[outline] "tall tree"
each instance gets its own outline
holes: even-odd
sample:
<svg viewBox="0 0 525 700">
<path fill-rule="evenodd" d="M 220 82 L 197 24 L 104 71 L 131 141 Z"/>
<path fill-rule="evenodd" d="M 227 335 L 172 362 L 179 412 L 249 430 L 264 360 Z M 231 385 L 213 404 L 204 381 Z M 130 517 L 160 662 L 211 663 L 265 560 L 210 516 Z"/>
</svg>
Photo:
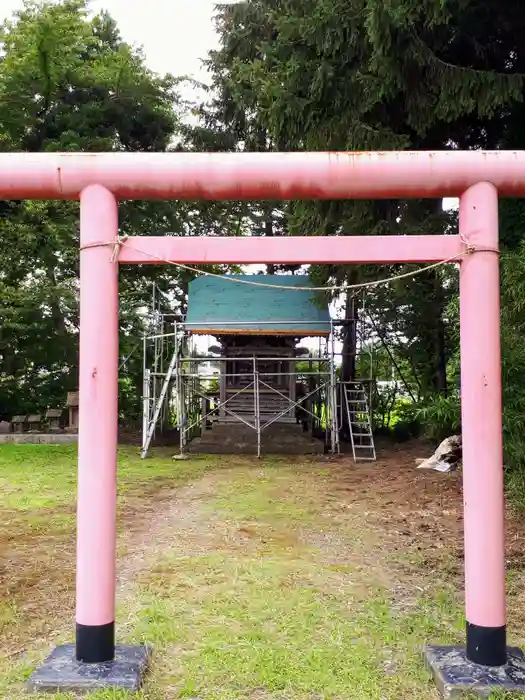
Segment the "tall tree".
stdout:
<svg viewBox="0 0 525 700">
<path fill-rule="evenodd" d="M 1 36 L 3 51 L 0 61 L 0 149 L 7 151 L 154 151 L 168 148 L 178 126 L 176 111 L 177 100 L 174 78 L 154 75 L 145 67 L 143 55 L 122 41 L 115 22 L 105 12 L 91 19 L 84 0 L 65 0 L 61 2 L 29 2 L 3 26 Z M 78 320 L 78 204 L 73 202 L 0 202 L 0 284 L 2 300 L 0 311 L 0 414 L 36 410 L 54 404 L 63 404 L 66 391 L 76 389 Z M 121 230 L 164 233 L 181 230 L 183 214 L 174 204 L 135 202 L 120 205 Z M 121 274 L 122 310 L 125 316 L 121 341 L 123 355 L 129 351 L 129 334 L 142 323 L 138 313 L 149 293 L 150 270 L 137 269 Z M 177 282 L 172 269 L 162 284 L 168 288 Z"/>
<path fill-rule="evenodd" d="M 520 31 L 524 12 L 509 3 L 488 2 L 478 14 L 479 3 L 402 0 L 386 3 L 376 0 L 255 0 L 220 9 L 222 79 L 227 79 L 232 101 L 240 105 L 248 93 L 251 116 L 264 124 L 275 147 L 280 150 L 318 150 L 419 149 L 489 147 L 499 145 L 510 113 L 519 103 L 524 88 Z M 331 234 L 394 233 L 444 232 L 451 222 L 438 201 L 333 202 L 299 202 L 288 207 L 288 231 Z M 402 306 L 417 320 L 404 323 L 412 349 L 418 347 L 417 367 L 423 391 L 446 391 L 446 362 L 451 350 L 445 310 L 453 289 L 439 272 L 430 272 L 397 290 L 391 290 L 388 305 L 376 305 L 380 324 L 386 324 L 385 311 Z M 317 279 L 357 281 L 347 270 L 327 269 L 315 272 Z M 407 271 L 397 266 L 391 272 Z M 386 271 L 374 270 L 375 277 Z"/>
</svg>

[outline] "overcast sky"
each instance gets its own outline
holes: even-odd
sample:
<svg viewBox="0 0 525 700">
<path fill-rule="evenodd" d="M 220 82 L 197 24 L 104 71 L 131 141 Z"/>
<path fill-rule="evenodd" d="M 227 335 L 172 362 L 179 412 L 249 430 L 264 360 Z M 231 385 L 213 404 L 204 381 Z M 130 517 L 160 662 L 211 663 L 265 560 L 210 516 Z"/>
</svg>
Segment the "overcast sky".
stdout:
<svg viewBox="0 0 525 700">
<path fill-rule="evenodd" d="M 157 73 L 171 73 L 176 76 L 187 75 L 206 81 L 206 74 L 199 61 L 206 56 L 207 52 L 217 46 L 217 36 L 213 27 L 212 18 L 214 3 L 208 0 L 149 0 L 145 1 L 125 0 L 92 0 L 91 5 L 93 11 L 98 12 L 103 9 L 108 10 L 117 22 L 123 37 L 128 43 L 141 45 L 144 49 L 148 66 Z M 23 4 L 20 0 L 0 0 L 0 19 L 6 18 L 15 10 L 20 9 Z"/>
</svg>

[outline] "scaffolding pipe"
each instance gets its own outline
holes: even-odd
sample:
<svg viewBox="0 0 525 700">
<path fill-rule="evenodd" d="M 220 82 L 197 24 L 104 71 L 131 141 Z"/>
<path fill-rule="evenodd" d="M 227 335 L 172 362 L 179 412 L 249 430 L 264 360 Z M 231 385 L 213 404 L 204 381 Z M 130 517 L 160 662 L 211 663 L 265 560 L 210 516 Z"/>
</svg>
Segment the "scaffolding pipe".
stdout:
<svg viewBox="0 0 525 700">
<path fill-rule="evenodd" d="M 254 388 L 255 412 L 255 420 L 257 435 L 257 456 L 259 460 L 261 456 L 261 432 L 260 409 L 260 393 L 259 381 L 257 369 L 256 359 L 254 355 L 253 360 Z"/>
<path fill-rule="evenodd" d="M 149 370 L 144 368 L 143 383 L 143 420 L 142 433 L 143 431 L 142 440 L 142 449 L 144 450 L 147 438 L 148 429 L 150 420 L 150 383 Z"/>
<path fill-rule="evenodd" d="M 212 379 L 217 378 L 218 375 L 201 373 L 197 371 L 197 372 L 184 372 L 184 377 L 195 377 L 201 379 Z M 268 372 L 266 373 L 258 373 L 262 376 L 282 377 L 297 376 L 297 374 L 293 372 Z M 314 376 L 330 376 L 331 373 L 328 369 L 327 371 L 313 372 L 312 373 L 306 372 L 301 372 L 301 376 L 309 376 L 310 374 Z M 222 375 L 226 377 L 241 377 L 246 376 L 246 373 L 229 373 Z M 158 373 L 157 376 L 165 376 L 167 373 Z"/>
<path fill-rule="evenodd" d="M 184 411 L 183 388 L 183 379 L 181 373 L 181 365 L 180 363 L 181 349 L 179 345 L 179 331 L 177 322 L 175 319 L 174 324 L 175 350 L 176 356 L 176 370 L 177 414 L 177 421 L 179 429 L 179 451 L 181 459 L 184 455 Z"/>
<path fill-rule="evenodd" d="M 332 318 L 330 322 L 331 355 L 330 362 L 330 386 L 327 392 L 327 409 L 329 412 L 326 422 L 330 422 L 331 452 L 334 456 L 339 450 L 339 431 L 337 417 L 337 395 L 335 365 L 334 356 L 335 358 L 335 337 Z"/>
</svg>

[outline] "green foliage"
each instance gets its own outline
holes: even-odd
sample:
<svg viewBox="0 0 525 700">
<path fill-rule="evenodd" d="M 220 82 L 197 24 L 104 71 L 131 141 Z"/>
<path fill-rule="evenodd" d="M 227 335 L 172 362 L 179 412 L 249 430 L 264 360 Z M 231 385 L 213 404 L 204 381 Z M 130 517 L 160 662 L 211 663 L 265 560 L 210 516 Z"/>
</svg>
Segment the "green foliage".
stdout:
<svg viewBox="0 0 525 700">
<path fill-rule="evenodd" d="M 139 424 L 142 416 L 142 407 L 139 401 L 137 401 L 137 393 L 131 377 L 127 376 L 119 378 L 119 420 L 126 425 L 135 424 Z"/>
<path fill-rule="evenodd" d="M 517 251 L 502 256 L 502 310 L 501 314 L 502 330 L 502 374 L 504 409 L 503 413 L 505 458 L 507 468 L 514 470 L 525 476 L 525 436 L 523 430 L 523 416 L 525 412 L 525 247 L 523 242 Z"/>
<path fill-rule="evenodd" d="M 366 21 L 367 33 L 372 47 L 370 67 L 382 80 L 385 92 L 391 100 L 402 95 L 407 99 L 404 106 L 407 124 L 418 134 L 423 135 L 434 129 L 438 122 L 450 123 L 465 121 L 465 117 L 491 119 L 501 106 L 521 101 L 523 86 L 521 59 L 512 51 L 521 40 L 514 28 L 523 21 L 523 12 L 515 3 L 490 0 L 484 3 L 456 2 L 437 0 L 406 0 L 391 2 L 368 0 Z"/>
<path fill-rule="evenodd" d="M 453 434 L 457 434 L 461 432 L 461 425 L 460 404 L 457 396 L 447 397 L 440 395 L 430 398 L 427 402 L 416 407 L 414 414 L 414 418 L 421 423 L 427 436 L 435 440 L 440 441 Z"/>
<path fill-rule="evenodd" d="M 523 416 L 525 412 L 525 258 L 525 243 L 522 242 L 517 249 L 505 251 L 501 258 L 501 329 L 504 445 L 506 470 L 509 476 L 509 483 L 522 487 L 525 476 L 525 437 L 523 431 Z M 416 408 L 415 416 L 422 424 L 429 437 L 441 439 L 460 430 L 461 423 L 459 390 L 457 389 L 448 397 L 432 397 Z M 457 349 L 449 362 L 449 378 L 450 384 L 459 388 L 459 335 L 457 327 L 460 312 L 455 298 L 446 311 L 456 330 L 454 337 Z"/>
<path fill-rule="evenodd" d="M 373 386 L 372 401 L 372 420 L 375 430 L 389 430 L 393 419 L 393 413 L 399 397 L 398 387 L 394 385 L 379 389 L 376 381 Z"/>
<path fill-rule="evenodd" d="M 419 436 L 422 432 L 421 425 L 416 416 L 415 405 L 411 399 L 406 397 L 402 383 L 398 381 L 379 386 L 376 381 L 373 386 L 372 403 L 372 421 L 374 433 L 391 437 L 399 443 Z"/>
<path fill-rule="evenodd" d="M 225 123 L 238 124 L 241 115 L 249 114 L 249 123 L 266 129 L 266 144 L 281 150 L 352 150 L 408 148 L 444 148 L 453 143 L 466 147 L 470 124 L 480 135 L 479 121 L 493 119 L 496 110 L 518 102 L 521 76 L 502 75 L 496 81 L 501 88 L 487 105 L 496 78 L 490 71 L 467 70 L 464 56 L 455 64 L 444 36 L 454 36 L 454 42 L 470 42 L 463 15 L 471 20 L 470 12 L 462 6 L 443 12 L 440 2 L 424 3 L 431 8 L 426 15 L 409 1 L 385 4 L 371 0 L 313 0 L 276 3 L 271 0 L 261 0 L 218 9 L 217 22 L 221 38 L 221 49 L 211 55 L 209 64 L 215 78 Z M 405 381 L 416 398 L 447 392 L 447 362 L 455 350 L 445 311 L 457 288 L 449 271 L 433 271 L 408 281 L 374 290 L 369 310 L 388 342 L 396 338 Z M 293 202 L 287 205 L 284 232 L 307 234 L 406 234 L 448 231 L 456 218 L 443 212 L 440 201 L 342 201 Z M 310 270 L 316 284 L 355 282 L 407 272 L 410 267 L 395 265 L 380 269 L 371 265 L 358 270 L 331 266 Z M 241 119 L 244 137 L 249 148 L 253 134 Z M 421 64 L 422 40 L 432 53 Z"/>
<path fill-rule="evenodd" d="M 220 388 L 220 380 L 217 378 L 212 378 L 206 381 L 206 389 L 207 393 L 211 395 L 211 394 L 215 395 L 219 394 Z"/>
<path fill-rule="evenodd" d="M 3 52 L 0 62 L 0 149 L 6 151 L 53 151 L 166 150 L 177 127 L 175 81 L 170 77 L 156 77 L 145 67 L 142 55 L 122 41 L 114 21 L 105 13 L 89 19 L 86 1 L 64 0 L 60 2 L 29 2 L 0 29 Z M 67 391 L 77 390 L 78 350 L 78 202 L 0 202 L 0 412 L 6 416 L 64 405 Z M 150 271 L 135 269 L 121 274 L 122 351 L 127 355 L 143 324 L 137 310 L 148 300 Z M 170 203 L 125 202 L 119 207 L 122 232 L 136 232 L 138 226 L 161 233 L 181 229 L 181 213 Z M 130 364 L 136 404 L 140 395 L 140 363 Z M 123 407 L 132 405 L 128 389 L 120 394 Z M 170 281 L 158 283 L 167 287 L 178 281 L 171 270 Z"/>
</svg>

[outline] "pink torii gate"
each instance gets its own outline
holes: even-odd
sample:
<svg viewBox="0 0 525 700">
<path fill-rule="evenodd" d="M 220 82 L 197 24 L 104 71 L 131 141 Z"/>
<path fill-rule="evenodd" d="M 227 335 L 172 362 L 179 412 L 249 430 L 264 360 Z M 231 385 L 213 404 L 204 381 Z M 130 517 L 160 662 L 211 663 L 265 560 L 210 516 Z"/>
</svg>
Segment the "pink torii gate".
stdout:
<svg viewBox="0 0 525 700">
<path fill-rule="evenodd" d="M 504 666 L 508 661 L 506 634 L 499 300 L 498 196 L 525 196 L 525 152 L 444 152 L 175 154 L 1 154 L 0 159 L 0 197 L 4 199 L 80 199 L 80 397 L 78 465 L 76 661 L 82 666 L 115 659 L 115 622 L 118 326 L 118 265 L 169 261 L 185 263 L 287 263 L 294 264 L 431 263 L 457 257 L 460 265 L 460 305 L 466 616 L 466 660 L 481 666 Z M 459 235 L 442 235 L 272 238 L 226 238 L 134 237 L 119 245 L 118 199 L 318 199 L 413 198 L 418 197 L 460 197 Z"/>
</svg>

